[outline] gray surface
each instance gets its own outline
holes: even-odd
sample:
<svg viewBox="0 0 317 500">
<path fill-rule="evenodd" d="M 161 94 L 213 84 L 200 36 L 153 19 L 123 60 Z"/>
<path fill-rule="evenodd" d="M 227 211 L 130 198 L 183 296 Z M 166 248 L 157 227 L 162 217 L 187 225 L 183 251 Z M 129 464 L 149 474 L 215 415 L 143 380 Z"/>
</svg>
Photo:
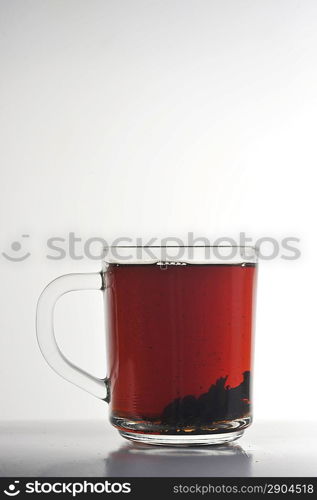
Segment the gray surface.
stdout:
<svg viewBox="0 0 317 500">
<path fill-rule="evenodd" d="M 308 422 L 299 423 L 285 422 L 257 422 L 246 432 L 244 437 L 234 444 L 218 447 L 181 448 L 141 447 L 132 445 L 121 438 L 115 429 L 110 427 L 106 421 L 76 422 L 59 423 L 46 421 L 34 423 L 9 423 L 1 425 L 0 438 L 0 476 L 159 476 L 317 476 L 317 424 Z"/>
</svg>

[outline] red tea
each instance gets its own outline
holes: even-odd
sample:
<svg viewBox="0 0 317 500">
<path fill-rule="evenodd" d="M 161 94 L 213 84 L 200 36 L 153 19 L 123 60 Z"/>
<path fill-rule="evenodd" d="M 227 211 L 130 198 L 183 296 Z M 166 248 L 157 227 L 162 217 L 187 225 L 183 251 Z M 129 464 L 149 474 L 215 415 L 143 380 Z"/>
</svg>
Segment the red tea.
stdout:
<svg viewBox="0 0 317 500">
<path fill-rule="evenodd" d="M 252 317 L 256 268 L 254 264 L 210 264 L 206 265 L 177 263 L 172 265 L 146 264 L 138 265 L 110 264 L 105 275 L 108 306 L 108 333 L 109 381 L 111 397 L 111 420 L 119 429 L 159 433 L 214 433 L 221 427 L 221 423 L 239 420 L 246 426 L 250 421 L 250 392 Z M 227 431 L 224 424 L 222 432 Z"/>
</svg>

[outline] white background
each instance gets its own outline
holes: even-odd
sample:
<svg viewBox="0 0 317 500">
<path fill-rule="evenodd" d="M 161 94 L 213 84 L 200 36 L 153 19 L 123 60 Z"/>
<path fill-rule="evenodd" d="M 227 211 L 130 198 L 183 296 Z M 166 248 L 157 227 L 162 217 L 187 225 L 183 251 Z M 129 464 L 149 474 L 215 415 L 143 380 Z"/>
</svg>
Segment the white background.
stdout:
<svg viewBox="0 0 317 500">
<path fill-rule="evenodd" d="M 105 419 L 106 405 L 59 378 L 44 362 L 37 347 L 34 328 L 36 301 L 43 287 L 56 276 L 68 272 L 99 270 L 99 262 L 88 260 L 47 260 L 45 242 L 52 235 L 66 237 L 71 230 L 83 238 L 102 236 L 110 241 L 117 236 L 184 236 L 191 230 L 198 236 L 235 236 L 243 230 L 254 238 L 299 236 L 302 258 L 295 262 L 278 259 L 260 264 L 258 295 L 255 364 L 255 418 L 311 420 L 317 411 L 316 393 L 316 197 L 315 190 L 317 91 L 317 3 L 313 0 L 14 0 L 0 0 L 0 87 L 1 171 L 0 250 L 15 255 L 9 245 L 19 240 L 32 255 L 22 263 L 11 262 L 0 256 L 1 282 L 0 349 L 1 419 Z M 65 296 L 56 307 L 56 333 L 62 349 L 74 362 L 101 377 L 105 371 L 105 356 L 102 299 L 98 291 Z"/>
</svg>

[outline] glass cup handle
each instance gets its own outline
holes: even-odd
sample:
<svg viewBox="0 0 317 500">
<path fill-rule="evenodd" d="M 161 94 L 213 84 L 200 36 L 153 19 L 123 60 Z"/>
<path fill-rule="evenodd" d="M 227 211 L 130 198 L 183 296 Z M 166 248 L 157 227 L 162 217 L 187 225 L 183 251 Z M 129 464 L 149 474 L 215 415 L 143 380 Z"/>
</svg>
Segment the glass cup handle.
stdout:
<svg viewBox="0 0 317 500">
<path fill-rule="evenodd" d="M 37 338 L 40 349 L 45 359 L 52 369 L 62 377 L 98 398 L 109 402 L 109 395 L 108 378 L 100 379 L 92 375 L 70 362 L 62 353 L 57 344 L 54 331 L 54 310 L 57 300 L 64 294 L 72 291 L 87 290 L 104 290 L 102 273 L 82 273 L 80 274 L 69 274 L 61 276 L 50 283 L 43 291 L 38 301 L 36 318 Z"/>
</svg>

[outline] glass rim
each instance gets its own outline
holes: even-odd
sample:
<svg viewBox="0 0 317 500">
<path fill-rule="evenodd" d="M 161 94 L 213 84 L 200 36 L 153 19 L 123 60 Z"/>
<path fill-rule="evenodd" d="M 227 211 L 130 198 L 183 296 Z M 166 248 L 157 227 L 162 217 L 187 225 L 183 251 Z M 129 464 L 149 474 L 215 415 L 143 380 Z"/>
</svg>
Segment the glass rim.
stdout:
<svg viewBox="0 0 317 500">
<path fill-rule="evenodd" d="M 247 245 L 175 245 L 108 245 L 104 247 L 103 261 L 107 264 L 157 264 L 161 265 L 176 264 L 228 264 L 256 264 L 258 261 L 258 253 L 255 246 Z"/>
<path fill-rule="evenodd" d="M 257 247 L 256 246 L 248 245 L 105 245 L 104 248 L 129 248 L 133 249 L 142 248 L 243 248 L 250 249 L 256 251 L 257 251 Z"/>
</svg>

